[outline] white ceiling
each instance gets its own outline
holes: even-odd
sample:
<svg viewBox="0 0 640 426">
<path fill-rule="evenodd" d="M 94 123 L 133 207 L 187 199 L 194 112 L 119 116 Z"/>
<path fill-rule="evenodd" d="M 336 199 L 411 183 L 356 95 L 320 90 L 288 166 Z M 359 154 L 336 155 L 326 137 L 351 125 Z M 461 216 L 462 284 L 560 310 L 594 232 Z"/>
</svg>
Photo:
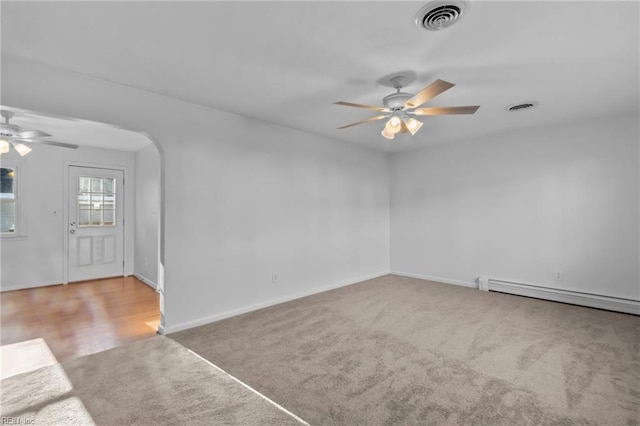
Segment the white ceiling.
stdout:
<svg viewBox="0 0 640 426">
<path fill-rule="evenodd" d="M 639 2 L 541 2 L 473 2 L 458 24 L 439 32 L 420 30 L 413 24 L 414 15 L 427 2 L 170 2 L 2 2 L 2 51 L 131 86 L 389 152 L 511 130 L 594 117 L 638 113 L 639 83 Z M 429 102 L 427 106 L 482 105 L 475 115 L 426 117 L 424 126 L 416 136 L 403 135 L 391 141 L 380 136 L 381 122 L 336 131 L 336 127 L 375 115 L 367 111 L 331 105 L 339 100 L 376 105 L 392 90 L 377 83 L 382 77 L 401 71 L 414 72 L 417 78 L 406 90 L 414 93 L 438 77 L 458 85 Z M 513 113 L 505 112 L 506 105 L 533 100 L 539 104 L 535 109 Z"/>
<path fill-rule="evenodd" d="M 10 123 L 18 126 L 25 130 L 40 130 L 52 135 L 42 139 L 79 145 L 83 147 L 102 148 L 125 151 L 136 151 L 152 143 L 150 139 L 140 133 L 123 129 L 102 123 L 85 120 L 54 117 L 0 105 L 0 109 L 14 112 L 15 116 L 10 119 Z"/>
</svg>

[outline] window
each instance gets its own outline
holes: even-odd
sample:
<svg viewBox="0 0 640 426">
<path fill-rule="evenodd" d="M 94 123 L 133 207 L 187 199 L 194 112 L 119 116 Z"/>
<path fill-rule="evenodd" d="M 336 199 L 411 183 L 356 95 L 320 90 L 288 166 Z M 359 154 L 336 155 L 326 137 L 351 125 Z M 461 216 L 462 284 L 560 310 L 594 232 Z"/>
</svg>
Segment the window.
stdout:
<svg viewBox="0 0 640 426">
<path fill-rule="evenodd" d="M 0 169 L 0 233 L 5 234 L 12 234 L 16 232 L 17 207 L 16 180 L 17 171 L 15 167 L 4 167 Z"/>
<path fill-rule="evenodd" d="M 89 177 L 80 176 L 78 179 L 77 210 L 78 214 L 77 223 L 79 227 L 96 227 L 115 226 L 116 217 L 115 216 L 115 178 Z"/>
</svg>

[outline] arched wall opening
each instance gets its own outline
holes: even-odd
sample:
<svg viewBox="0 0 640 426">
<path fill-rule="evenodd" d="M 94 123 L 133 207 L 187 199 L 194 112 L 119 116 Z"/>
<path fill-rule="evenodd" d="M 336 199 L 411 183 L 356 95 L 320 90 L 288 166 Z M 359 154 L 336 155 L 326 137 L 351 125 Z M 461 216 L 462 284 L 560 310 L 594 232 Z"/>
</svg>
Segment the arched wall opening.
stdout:
<svg viewBox="0 0 640 426">
<path fill-rule="evenodd" d="M 164 226 L 164 152 L 155 138 L 148 133 L 114 125 L 2 105 L 0 109 L 15 114 L 10 123 L 29 130 L 38 129 L 49 133 L 52 137 L 43 137 L 42 141 L 50 141 L 79 146 L 75 149 L 34 142 L 29 145 L 31 152 L 22 157 L 14 148 L 1 156 L 0 163 L 3 167 L 12 167 L 18 172 L 17 185 L 18 209 L 16 215 L 19 226 L 13 235 L 4 233 L 0 242 L 3 268 L 0 290 L 5 291 L 68 283 L 76 280 L 69 276 L 69 254 L 68 233 L 76 231 L 69 226 L 75 219 L 69 217 L 68 208 L 75 195 L 69 193 L 69 170 L 80 167 L 101 170 L 112 169 L 121 171 L 125 181 L 123 200 L 124 207 L 122 217 L 127 220 L 124 227 L 122 273 L 125 277 L 132 275 L 156 290 L 159 295 L 160 320 L 156 331 L 162 333 L 164 329 L 164 253 L 165 249 Z"/>
</svg>

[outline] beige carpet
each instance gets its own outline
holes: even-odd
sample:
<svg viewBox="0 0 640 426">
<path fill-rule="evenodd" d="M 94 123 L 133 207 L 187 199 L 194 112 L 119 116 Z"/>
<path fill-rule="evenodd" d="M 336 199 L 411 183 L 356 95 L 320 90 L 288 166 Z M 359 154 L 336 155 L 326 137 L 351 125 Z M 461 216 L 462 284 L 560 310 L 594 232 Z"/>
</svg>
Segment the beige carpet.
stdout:
<svg viewBox="0 0 640 426">
<path fill-rule="evenodd" d="M 8 378 L 0 382 L 2 418 L 18 417 L 22 424 L 47 425 L 209 425 L 286 425 L 301 424 L 297 420 L 172 340 L 159 336 L 142 341 Z"/>
<path fill-rule="evenodd" d="M 311 423 L 321 425 L 445 424 L 486 425 L 584 425 L 640 425 L 640 317 L 496 293 L 485 293 L 477 290 L 407 278 L 388 276 L 268 308 L 171 335 L 175 339 Z"/>
<path fill-rule="evenodd" d="M 44 339 L 38 338 L 17 343 L 0 346 L 0 379 L 4 379 L 19 374 L 35 370 L 39 368 L 57 364 L 57 361 Z"/>
</svg>

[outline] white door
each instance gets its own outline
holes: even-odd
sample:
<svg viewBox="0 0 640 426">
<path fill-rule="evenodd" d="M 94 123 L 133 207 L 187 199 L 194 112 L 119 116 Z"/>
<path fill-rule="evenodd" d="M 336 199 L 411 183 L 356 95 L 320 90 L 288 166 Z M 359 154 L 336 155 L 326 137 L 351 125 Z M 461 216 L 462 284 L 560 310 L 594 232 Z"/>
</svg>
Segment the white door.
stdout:
<svg viewBox="0 0 640 426">
<path fill-rule="evenodd" d="M 117 276 L 122 276 L 124 271 L 124 245 L 123 190 L 124 186 L 122 170 L 69 166 L 69 197 L 68 214 L 69 222 L 67 227 L 68 243 L 68 281 L 71 282 Z"/>
</svg>

